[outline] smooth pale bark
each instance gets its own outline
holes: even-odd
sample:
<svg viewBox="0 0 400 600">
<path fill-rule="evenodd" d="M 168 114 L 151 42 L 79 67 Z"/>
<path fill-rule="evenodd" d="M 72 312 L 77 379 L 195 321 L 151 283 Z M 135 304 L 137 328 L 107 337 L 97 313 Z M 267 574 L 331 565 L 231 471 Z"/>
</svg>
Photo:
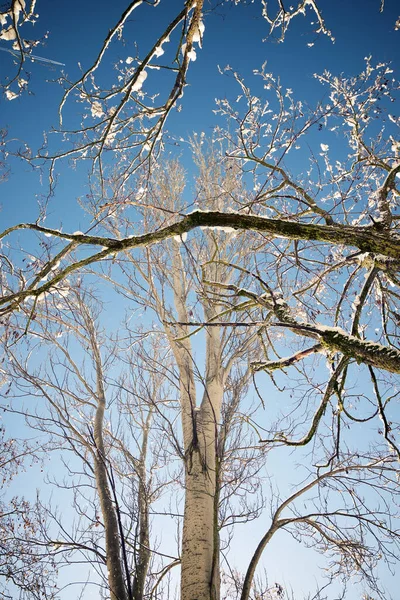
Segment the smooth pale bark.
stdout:
<svg viewBox="0 0 400 600">
<path fill-rule="evenodd" d="M 194 378 L 191 342 L 188 338 L 177 341 L 170 336 L 170 340 L 180 373 L 181 412 L 185 455 L 185 499 L 181 562 L 181 600 L 219 600 L 220 587 L 216 476 L 216 458 L 218 431 L 223 392 L 223 372 L 220 353 L 220 331 L 216 328 L 207 333 L 206 352 L 206 372 L 203 397 L 200 406 L 196 406 L 196 391 Z M 186 296 L 183 263 L 174 241 L 173 260 L 174 298 L 178 319 L 187 321 Z M 181 339 L 188 331 L 184 325 L 179 332 Z M 205 306 L 207 319 L 211 316 Z"/>
<path fill-rule="evenodd" d="M 216 455 L 217 425 L 219 420 L 223 388 L 221 379 L 218 375 L 214 380 L 208 381 L 201 405 L 194 415 L 192 442 L 186 450 L 185 459 L 185 506 L 182 547 L 182 567 L 181 600 L 218 600 L 220 584 L 219 565 L 219 543 L 216 480 L 217 482 Z"/>
</svg>

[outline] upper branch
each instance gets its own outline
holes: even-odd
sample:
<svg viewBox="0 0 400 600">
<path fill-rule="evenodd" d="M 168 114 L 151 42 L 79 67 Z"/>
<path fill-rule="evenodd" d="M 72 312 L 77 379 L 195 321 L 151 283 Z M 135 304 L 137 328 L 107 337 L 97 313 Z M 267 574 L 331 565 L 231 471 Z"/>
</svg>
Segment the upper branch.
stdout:
<svg viewBox="0 0 400 600">
<path fill-rule="evenodd" d="M 294 240 L 309 240 L 359 248 L 363 252 L 381 255 L 385 260 L 390 259 L 392 269 L 400 263 L 400 241 L 388 231 L 378 232 L 369 227 L 358 227 L 342 225 L 328 225 L 294 222 L 282 219 L 273 219 L 251 215 L 244 215 L 237 212 L 232 213 L 194 211 L 175 223 L 145 234 L 118 239 L 109 237 L 86 235 L 82 233 L 69 234 L 34 224 L 23 223 L 7 229 L 0 236 L 0 240 L 15 231 L 22 229 L 34 230 L 73 242 L 77 247 L 85 245 L 103 247 L 100 251 L 68 265 L 43 284 L 34 288 L 30 286 L 15 293 L 3 296 L 0 300 L 0 306 L 5 306 L 4 313 L 14 309 L 28 296 L 37 296 L 48 291 L 74 271 L 104 259 L 116 253 L 158 242 L 171 237 L 181 235 L 198 227 L 222 227 L 237 230 L 250 230 Z M 35 279 L 43 277 L 46 265 Z"/>
</svg>

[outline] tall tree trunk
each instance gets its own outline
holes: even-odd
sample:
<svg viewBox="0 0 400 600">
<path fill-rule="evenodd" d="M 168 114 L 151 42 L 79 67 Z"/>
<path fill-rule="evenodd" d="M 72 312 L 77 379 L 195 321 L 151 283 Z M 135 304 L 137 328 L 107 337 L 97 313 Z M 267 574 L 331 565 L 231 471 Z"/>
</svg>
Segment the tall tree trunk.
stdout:
<svg viewBox="0 0 400 600">
<path fill-rule="evenodd" d="M 196 391 L 193 368 L 193 354 L 189 337 L 177 342 L 173 341 L 172 345 L 180 373 L 181 410 L 185 456 L 185 499 L 181 562 L 181 600 L 219 600 L 220 591 L 219 554 L 216 476 L 216 461 L 218 430 L 223 392 L 223 372 L 220 353 L 220 328 L 213 328 L 207 332 L 206 347 L 206 372 L 203 397 L 200 406 L 196 406 Z M 174 256 L 174 297 L 179 321 L 188 322 L 183 264 L 179 252 L 175 247 Z M 187 327 L 181 327 L 180 338 L 187 334 Z M 207 319 L 212 316 L 206 313 Z M 208 312 L 205 305 L 204 310 Z"/>
<path fill-rule="evenodd" d="M 121 559 L 120 536 L 116 511 L 113 501 L 108 475 L 103 434 L 103 426 L 106 403 L 101 357 L 96 337 L 93 321 L 82 303 L 83 315 L 89 332 L 96 372 L 96 398 L 97 406 L 94 423 L 94 439 L 96 447 L 96 453 L 94 463 L 94 468 L 97 492 L 99 497 L 105 532 L 105 544 L 107 573 L 111 600 L 128 600 L 123 569 Z"/>
<path fill-rule="evenodd" d="M 146 463 L 148 444 L 148 434 L 152 417 L 153 411 L 151 408 L 147 417 L 145 426 L 143 429 L 143 435 L 140 458 L 137 473 L 139 481 L 138 492 L 138 548 L 135 553 L 136 568 L 132 588 L 133 600 L 142 600 L 144 596 L 145 585 L 150 559 L 149 519 L 149 507 L 147 483 L 146 470 Z"/>
<path fill-rule="evenodd" d="M 219 548 L 216 477 L 216 435 L 219 412 L 215 413 L 214 406 L 220 407 L 222 396 L 222 386 L 217 382 L 213 382 L 206 390 L 200 409 L 194 412 L 192 441 L 185 454 L 185 504 L 182 547 L 181 570 L 182 574 L 181 587 L 181 600 L 218 600 L 220 588 L 219 563 Z"/>
<path fill-rule="evenodd" d="M 185 501 L 181 559 L 181 600 L 219 600 L 218 527 L 216 509 L 216 456 L 218 427 L 222 398 L 222 370 L 220 360 L 220 328 L 215 328 L 208 334 L 206 346 L 206 367 L 205 388 L 201 404 L 198 408 L 196 401 L 196 390 L 193 365 L 193 355 L 190 338 L 185 337 L 188 332 L 187 327 L 181 325 L 179 332 L 180 341 L 170 332 L 168 332 L 171 345 L 179 368 L 181 411 L 185 457 Z M 174 300 L 179 322 L 188 322 L 186 302 L 187 292 L 185 285 L 184 268 L 178 245 L 173 245 L 173 280 Z"/>
<path fill-rule="evenodd" d="M 97 448 L 98 455 L 95 460 L 95 469 L 96 485 L 99 497 L 105 532 L 106 563 L 111 600 L 127 600 L 127 596 L 120 555 L 120 540 L 116 515 L 110 491 L 104 455 L 101 449 Z M 96 441 L 97 446 L 99 441 Z"/>
</svg>

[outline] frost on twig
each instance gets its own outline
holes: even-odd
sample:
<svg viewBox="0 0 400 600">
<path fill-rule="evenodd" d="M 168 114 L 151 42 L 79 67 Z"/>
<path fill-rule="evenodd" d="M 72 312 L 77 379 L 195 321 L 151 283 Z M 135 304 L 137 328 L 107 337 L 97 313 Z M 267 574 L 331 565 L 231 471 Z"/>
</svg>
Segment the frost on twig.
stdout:
<svg viewBox="0 0 400 600">
<path fill-rule="evenodd" d="M 165 123 L 171 111 L 183 95 L 190 63 L 196 58 L 195 45 L 200 49 L 205 28 L 202 13 L 203 0 L 196 2 L 186 2 L 158 38 L 150 43 L 143 56 L 129 56 L 117 64 L 118 76 L 117 81 L 111 81 L 105 85 L 101 80 L 108 50 L 112 42 L 126 34 L 131 15 L 144 4 L 142 0 L 132 0 L 118 21 L 109 31 L 95 60 L 75 83 L 64 80 L 66 89 L 59 109 L 60 133 L 67 134 L 74 142 L 69 150 L 59 152 L 46 149 L 40 155 L 51 162 L 50 180 L 53 185 L 53 170 L 57 161 L 66 158 L 91 160 L 95 171 L 102 182 L 104 177 L 103 152 L 111 152 L 118 156 L 119 170 L 119 185 L 121 190 L 137 169 L 158 155 L 162 146 L 162 136 Z M 91 123 L 82 122 L 82 126 L 72 131 L 65 130 L 64 117 L 66 103 L 71 99 L 84 101 L 89 113 Z M 149 91 L 160 70 L 171 76 L 171 82 L 152 95 Z M 160 3 L 156 1 L 151 4 L 155 7 Z"/>
<path fill-rule="evenodd" d="M 1 86 L 4 90 L 6 99 L 12 101 L 19 96 L 28 86 L 29 75 L 24 71 L 24 64 L 26 60 L 31 58 L 32 49 L 40 43 L 38 40 L 26 39 L 22 36 L 22 28 L 28 24 L 34 25 L 38 17 L 35 11 L 36 5 L 36 0 L 11 0 L 7 8 L 0 9 L 0 50 L 4 51 L 13 56 L 16 67 L 15 73 L 5 81 L 1 82 Z"/>
</svg>

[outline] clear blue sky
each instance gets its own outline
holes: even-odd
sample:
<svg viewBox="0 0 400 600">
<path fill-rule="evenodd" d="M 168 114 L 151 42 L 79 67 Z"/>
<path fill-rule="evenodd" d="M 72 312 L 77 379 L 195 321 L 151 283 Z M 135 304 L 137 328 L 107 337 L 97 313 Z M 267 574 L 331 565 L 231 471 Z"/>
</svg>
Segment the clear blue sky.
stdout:
<svg viewBox="0 0 400 600">
<path fill-rule="evenodd" d="M 391 61 L 396 74 L 400 60 L 400 31 L 393 30 L 400 11 L 397 1 L 386 0 L 383 14 L 379 12 L 380 0 L 321 0 L 320 6 L 326 21 L 336 40 L 334 44 L 325 36 L 316 36 L 308 18 L 300 17 L 292 23 L 284 43 L 280 44 L 272 39 L 262 42 L 267 35 L 267 25 L 260 15 L 260 2 L 242 3 L 238 6 L 221 6 L 206 15 L 203 49 L 197 51 L 197 59 L 190 69 L 181 112 L 173 112 L 167 126 L 172 135 L 184 137 L 203 130 L 208 135 L 219 120 L 213 113 L 216 98 L 226 97 L 235 98 L 238 92 L 231 80 L 219 74 L 217 66 L 225 67 L 228 63 L 251 83 L 254 69 L 260 68 L 266 59 L 269 70 L 280 76 L 282 84 L 293 89 L 294 97 L 313 105 L 325 92 L 312 76 L 326 69 L 338 74 L 355 75 L 363 68 L 365 56 L 371 55 L 375 63 Z M 40 17 L 34 29 L 26 37 L 40 37 L 49 31 L 46 43 L 35 50 L 36 54 L 65 64 L 64 71 L 73 82 L 79 75 L 78 61 L 86 69 L 98 52 L 102 40 L 128 3 L 121 0 L 98 0 L 58 2 L 47 0 L 37 0 L 37 10 Z M 14 150 L 26 143 L 34 149 L 40 146 L 44 132 L 57 125 L 57 110 L 61 95 L 60 86 L 54 82 L 60 74 L 59 67 L 50 68 L 38 63 L 27 66 L 31 72 L 29 92 L 10 102 L 0 94 L 0 128 L 7 127 Z M 23 221 L 34 221 L 37 216 L 37 198 L 47 192 L 46 177 L 41 185 L 38 175 L 25 162 L 10 158 L 11 176 L 0 188 L 1 228 Z M 134 43 L 144 55 L 168 22 L 181 8 L 183 2 L 175 0 L 162 0 L 156 9 L 144 6 L 135 11 L 124 36 L 124 41 L 112 48 L 113 58 L 124 60 L 134 53 Z M 85 194 L 87 190 L 84 170 L 75 172 L 63 165 L 60 169 L 60 178 L 46 224 L 72 231 L 84 229 L 87 219 L 76 204 L 76 198 Z M 311 569 L 307 553 L 297 554 L 297 545 L 286 536 L 284 543 L 276 541 L 266 555 L 271 582 L 278 581 L 305 591 L 312 590 L 315 570 Z M 259 533 L 258 524 L 256 528 L 242 528 L 242 545 L 248 555 Z M 13 72 L 12 56 L 0 51 L 0 74 L 2 81 Z M 67 115 L 72 120 L 80 109 L 80 105 L 69 105 Z M 290 454 L 275 467 L 282 470 L 290 467 Z M 348 595 L 349 600 L 359 600 L 359 590 Z M 246 561 L 241 564 L 241 552 L 237 550 L 237 563 L 243 567 Z"/>
</svg>

